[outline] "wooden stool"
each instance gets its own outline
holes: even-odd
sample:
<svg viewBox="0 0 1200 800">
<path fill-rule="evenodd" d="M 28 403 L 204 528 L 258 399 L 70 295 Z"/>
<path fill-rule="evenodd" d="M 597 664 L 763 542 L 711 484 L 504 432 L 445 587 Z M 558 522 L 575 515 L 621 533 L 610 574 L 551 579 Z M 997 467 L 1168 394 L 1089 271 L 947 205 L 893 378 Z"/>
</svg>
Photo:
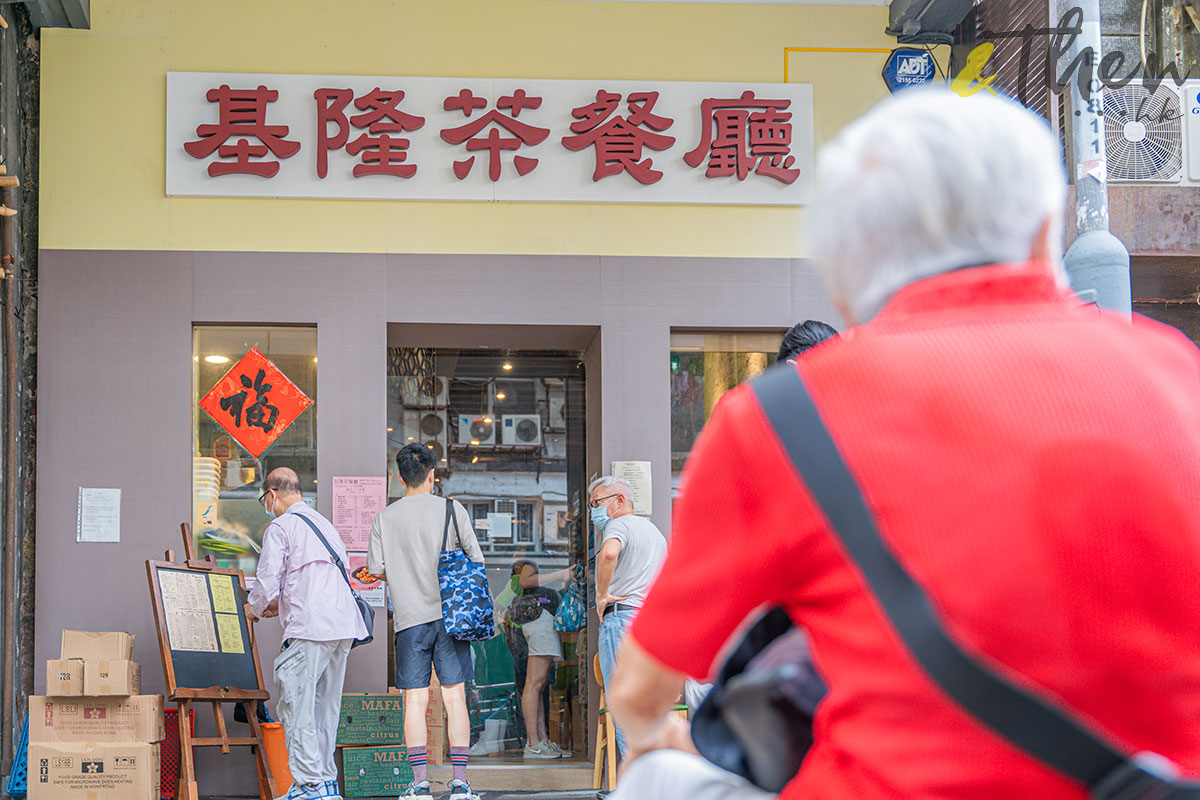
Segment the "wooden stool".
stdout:
<svg viewBox="0 0 1200 800">
<path fill-rule="evenodd" d="M 601 789 L 605 762 L 607 760 L 608 784 L 609 791 L 615 789 L 617 778 L 617 751 L 615 727 L 608 709 L 604 689 L 603 676 L 601 672 L 598 653 L 593 660 L 593 671 L 594 677 L 601 690 L 599 703 L 600 707 L 598 714 L 599 732 L 595 754 L 593 780 L 593 789 Z"/>
</svg>

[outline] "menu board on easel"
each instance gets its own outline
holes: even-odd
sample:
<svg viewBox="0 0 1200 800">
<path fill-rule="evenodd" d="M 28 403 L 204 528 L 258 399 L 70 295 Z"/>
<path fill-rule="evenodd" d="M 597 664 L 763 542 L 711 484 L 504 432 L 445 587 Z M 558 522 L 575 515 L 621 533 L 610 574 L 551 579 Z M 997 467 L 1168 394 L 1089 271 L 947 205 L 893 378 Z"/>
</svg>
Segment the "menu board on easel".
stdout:
<svg viewBox="0 0 1200 800">
<path fill-rule="evenodd" d="M 174 551 L 168 549 L 165 561 L 146 560 L 146 565 L 168 698 L 178 703 L 178 720 L 190 719 L 192 702 L 211 701 L 218 735 L 195 737 L 189 725 L 179 724 L 179 779 L 176 789 L 176 800 L 200 800 L 195 771 L 194 747 L 219 747 L 222 753 L 228 754 L 232 745 L 253 747 L 262 779 L 271 798 L 279 795 L 279 787 L 267 757 L 257 714 L 257 703 L 271 696 L 265 691 L 252 628 L 245 617 L 246 591 L 244 575 L 240 570 L 219 567 L 211 556 L 203 562 L 193 558 L 191 526 L 184 522 L 180 527 L 185 549 L 185 560 L 176 562 Z M 228 701 L 241 705 L 250 729 L 249 736 L 229 736 L 222 705 Z"/>
<path fill-rule="evenodd" d="M 152 593 L 161 636 L 165 634 L 163 657 L 169 695 L 173 698 L 183 696 L 198 698 L 207 690 L 219 691 L 223 697 L 230 697 L 230 689 L 264 694 L 261 674 L 244 610 L 246 596 L 241 571 L 221 568 L 195 569 L 176 562 L 148 562 Z"/>
</svg>

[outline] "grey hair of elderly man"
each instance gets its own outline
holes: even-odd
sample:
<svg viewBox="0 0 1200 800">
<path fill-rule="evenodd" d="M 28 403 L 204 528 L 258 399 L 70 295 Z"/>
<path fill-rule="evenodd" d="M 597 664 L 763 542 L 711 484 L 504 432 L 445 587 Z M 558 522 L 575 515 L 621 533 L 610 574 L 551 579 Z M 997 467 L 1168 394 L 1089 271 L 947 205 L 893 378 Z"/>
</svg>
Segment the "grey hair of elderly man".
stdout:
<svg viewBox="0 0 1200 800">
<path fill-rule="evenodd" d="M 1064 286 L 1061 234 L 1066 192 L 1059 145 L 1045 121 L 1013 102 L 981 95 L 965 99 L 945 90 L 908 89 L 881 103 L 823 147 L 818 158 L 816 197 L 807 221 L 811 255 L 833 292 L 835 303 L 851 325 L 868 322 L 903 286 L 961 268 L 991 264 L 1045 262 Z M 611 800 L 768 800 L 775 797 L 687 752 L 693 746 L 685 724 L 669 713 L 685 677 L 658 661 L 636 641 L 636 630 L 624 643 L 607 699 L 614 717 L 626 732 L 630 764 Z"/>
<path fill-rule="evenodd" d="M 840 310 L 850 323 L 864 323 L 874 316 L 894 293 L 911 282 L 965 267 L 1043 259 L 1052 265 L 1064 286 L 1067 278 L 1062 270 L 1062 217 L 1067 193 L 1060 146 L 1045 120 L 1010 100 L 984 95 L 962 98 L 945 89 L 911 89 L 879 104 L 820 150 L 816 177 L 817 192 L 807 226 L 811 256 L 832 290 Z"/>
<path fill-rule="evenodd" d="M 614 493 L 622 494 L 628 501 L 632 502 L 633 494 L 632 486 L 626 479 L 610 475 L 595 478 L 588 486 L 588 496 L 591 497 L 599 487 L 611 487 Z"/>
</svg>

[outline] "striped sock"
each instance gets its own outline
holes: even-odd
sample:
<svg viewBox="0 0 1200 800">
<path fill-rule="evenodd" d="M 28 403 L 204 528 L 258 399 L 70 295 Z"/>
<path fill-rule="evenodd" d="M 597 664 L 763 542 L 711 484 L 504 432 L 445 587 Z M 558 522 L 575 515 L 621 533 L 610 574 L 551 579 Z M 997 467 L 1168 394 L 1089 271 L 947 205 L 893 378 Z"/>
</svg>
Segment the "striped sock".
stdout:
<svg viewBox="0 0 1200 800">
<path fill-rule="evenodd" d="M 452 780 L 458 780 L 466 782 L 466 771 L 468 760 L 469 748 L 465 747 L 450 747 L 449 752 L 452 768 Z"/>
<path fill-rule="evenodd" d="M 414 777 L 414 783 L 423 783 L 428 781 L 427 762 L 427 747 L 410 747 L 407 747 L 408 760 L 413 769 Z"/>
</svg>

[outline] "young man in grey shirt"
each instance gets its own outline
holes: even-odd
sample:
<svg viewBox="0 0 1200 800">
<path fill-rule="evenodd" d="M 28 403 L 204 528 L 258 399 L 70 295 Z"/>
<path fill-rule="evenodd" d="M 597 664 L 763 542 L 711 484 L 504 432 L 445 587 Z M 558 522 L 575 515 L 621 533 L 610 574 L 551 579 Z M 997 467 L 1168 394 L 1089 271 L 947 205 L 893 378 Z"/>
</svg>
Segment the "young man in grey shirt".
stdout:
<svg viewBox="0 0 1200 800">
<path fill-rule="evenodd" d="M 610 476 L 605 476 L 592 482 L 589 488 L 590 519 L 603 540 L 596 557 L 596 608 L 601 620 L 599 632 L 598 651 L 602 676 L 606 686 L 612 675 L 622 641 L 666 557 L 667 544 L 664 536 L 652 522 L 633 513 L 632 488 L 626 480 Z M 617 726 L 616 736 L 619 752 L 625 753 L 624 737 Z"/>
<path fill-rule="evenodd" d="M 368 570 L 386 580 L 394 609 L 393 619 L 396 659 L 396 686 L 404 691 L 404 732 L 409 761 L 414 771 L 414 781 L 400 797 L 433 800 L 427 773 L 427 730 L 425 722 L 432 668 L 437 672 L 446 709 L 450 759 L 453 767 L 450 800 L 479 800 L 465 779 L 470 730 L 464 683 L 474 679 L 470 644 L 448 636 L 443 622 L 438 567 L 447 520 L 447 503 L 453 510 L 463 547 L 471 561 L 484 561 L 468 512 L 460 503 L 433 495 L 435 461 L 429 449 L 418 444 L 409 444 L 397 453 L 397 468 L 406 488 L 405 496 L 378 513 L 373 522 L 368 551 Z M 448 548 L 457 547 L 452 521 Z"/>
</svg>

